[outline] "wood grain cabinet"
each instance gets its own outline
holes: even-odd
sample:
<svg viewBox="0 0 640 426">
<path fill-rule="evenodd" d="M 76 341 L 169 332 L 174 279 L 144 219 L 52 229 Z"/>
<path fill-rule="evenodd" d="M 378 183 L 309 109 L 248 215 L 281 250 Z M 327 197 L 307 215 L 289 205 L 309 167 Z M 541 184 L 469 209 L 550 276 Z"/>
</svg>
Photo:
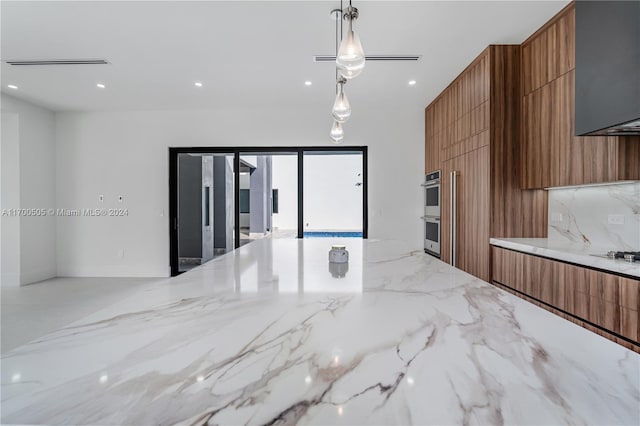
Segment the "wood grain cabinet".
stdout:
<svg viewBox="0 0 640 426">
<path fill-rule="evenodd" d="M 457 213 L 455 217 L 455 266 L 480 278 L 488 281 L 490 276 L 489 272 L 490 264 L 490 248 L 489 244 L 491 224 L 490 219 L 490 149 L 486 142 L 484 146 L 453 158 L 444 162 L 442 167 L 443 175 L 442 193 L 443 209 L 441 224 L 443 237 L 441 243 L 442 259 L 453 264 L 453 260 L 450 256 L 452 240 L 450 233 L 452 216 L 451 211 L 450 172 L 456 172 L 456 207 Z M 489 138 L 487 130 L 479 136 L 487 142 Z"/>
<path fill-rule="evenodd" d="M 483 51 L 425 110 L 425 172 L 428 173 L 442 168 L 442 162 L 471 151 L 489 143 L 487 139 L 479 135 L 489 129 L 491 72 L 490 62 L 491 58 L 501 54 L 509 48 L 517 48 L 513 46 L 492 46 Z"/>
<path fill-rule="evenodd" d="M 492 271 L 492 282 L 513 290 L 519 294 L 540 302 L 544 305 L 565 313 L 571 318 L 582 320 L 586 323 L 609 332 L 614 336 L 621 336 L 640 350 L 640 331 L 638 322 L 640 307 L 640 281 L 588 268 L 497 247 L 492 247 L 493 266 Z"/>
<path fill-rule="evenodd" d="M 594 136 L 582 137 L 575 136 L 574 123 L 575 99 L 575 9 L 573 3 L 552 19 L 522 44 L 522 121 L 521 182 L 522 188 L 541 188 L 640 179 L 640 137 L 635 136 L 613 137 Z"/>
<path fill-rule="evenodd" d="M 425 172 L 442 170 L 441 259 L 451 264 L 455 253 L 455 266 L 485 280 L 490 280 L 490 237 L 546 237 L 547 195 L 543 190 L 521 191 L 519 178 L 521 101 L 520 70 L 520 47 L 516 45 L 492 45 L 485 49 L 425 110 Z M 451 193 L 451 172 L 456 172 L 457 189 L 455 194 Z M 451 210 L 452 194 L 455 199 L 457 214 L 453 219 Z M 452 244 L 451 222 L 455 225 L 456 243 Z"/>
</svg>

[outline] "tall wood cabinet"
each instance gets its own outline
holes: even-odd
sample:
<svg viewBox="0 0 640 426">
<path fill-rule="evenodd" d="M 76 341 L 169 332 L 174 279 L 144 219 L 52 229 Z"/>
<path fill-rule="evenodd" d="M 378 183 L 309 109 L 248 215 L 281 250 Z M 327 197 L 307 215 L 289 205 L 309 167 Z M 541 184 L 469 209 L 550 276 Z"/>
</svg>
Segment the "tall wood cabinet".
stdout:
<svg viewBox="0 0 640 426">
<path fill-rule="evenodd" d="M 547 197 L 543 190 L 521 190 L 519 179 L 521 99 L 520 73 L 520 47 L 512 45 L 492 45 L 483 51 L 425 110 L 426 172 L 442 169 L 441 259 L 456 266 L 484 280 L 490 280 L 490 253 L 489 238 L 494 237 L 546 237 Z M 456 191 L 451 193 L 452 173 L 455 173 Z M 451 206 L 455 206 L 456 214 L 454 218 Z"/>
<path fill-rule="evenodd" d="M 490 221 L 490 147 L 487 143 L 478 148 L 445 161 L 442 166 L 443 176 L 442 194 L 443 206 L 441 224 L 442 229 L 441 248 L 441 259 L 482 279 L 486 280 L 490 272 L 490 248 L 488 244 L 491 226 Z M 456 172 L 455 217 L 451 211 L 451 194 L 450 189 L 452 172 Z M 489 142 L 489 131 L 483 131 L 480 137 L 484 142 Z M 453 232 L 456 238 L 452 238 L 451 220 L 455 220 Z M 455 246 L 452 253 L 452 246 L 455 242 Z M 454 253 L 455 260 L 451 257 Z"/>
<path fill-rule="evenodd" d="M 640 179 L 640 137 L 575 136 L 574 123 L 575 97 L 575 5 L 570 4 L 522 44 L 522 125 L 521 182 L 522 188 L 542 188 L 636 179 Z"/>
</svg>

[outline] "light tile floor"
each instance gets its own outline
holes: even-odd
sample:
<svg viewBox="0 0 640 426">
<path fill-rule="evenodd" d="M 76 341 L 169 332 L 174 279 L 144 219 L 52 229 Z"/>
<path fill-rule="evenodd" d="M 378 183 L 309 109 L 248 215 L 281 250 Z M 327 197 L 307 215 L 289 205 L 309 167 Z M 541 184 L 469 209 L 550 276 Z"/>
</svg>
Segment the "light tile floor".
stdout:
<svg viewBox="0 0 640 426">
<path fill-rule="evenodd" d="M 55 278 L 50 280 L 16 288 L 4 288 L 0 290 L 0 330 L 1 340 L 0 351 L 4 353 L 85 317 L 98 310 L 124 299 L 148 285 L 164 278 Z"/>
<path fill-rule="evenodd" d="M 165 278 L 68 278 L 60 277 L 16 288 L 0 288 L 0 353 L 4 353 L 74 322 L 110 305 L 122 300 L 149 285 Z M 276 230 L 267 238 L 296 238 L 296 231 Z M 248 243 L 254 241 L 255 237 L 244 242 Z"/>
</svg>

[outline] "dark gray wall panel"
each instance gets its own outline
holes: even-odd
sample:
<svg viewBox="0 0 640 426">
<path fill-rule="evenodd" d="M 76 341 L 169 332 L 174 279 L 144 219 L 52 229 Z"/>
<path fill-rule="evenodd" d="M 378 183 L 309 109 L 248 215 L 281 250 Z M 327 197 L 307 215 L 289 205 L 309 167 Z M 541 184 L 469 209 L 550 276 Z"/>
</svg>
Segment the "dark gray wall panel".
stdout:
<svg viewBox="0 0 640 426">
<path fill-rule="evenodd" d="M 202 160 L 200 156 L 179 155 L 178 164 L 178 225 L 179 257 L 202 258 Z"/>
</svg>

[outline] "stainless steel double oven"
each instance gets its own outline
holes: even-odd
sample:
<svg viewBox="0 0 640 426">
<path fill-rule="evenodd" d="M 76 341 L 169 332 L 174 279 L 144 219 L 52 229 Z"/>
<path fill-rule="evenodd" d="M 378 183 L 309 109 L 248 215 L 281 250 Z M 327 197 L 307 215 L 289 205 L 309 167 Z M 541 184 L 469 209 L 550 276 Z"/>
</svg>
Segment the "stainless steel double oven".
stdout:
<svg viewBox="0 0 640 426">
<path fill-rule="evenodd" d="M 424 251 L 436 257 L 440 258 L 441 223 L 441 173 L 439 170 L 425 175 L 425 181 L 422 185 L 425 193 L 424 214 L 423 218 L 425 226 L 424 231 Z"/>
</svg>

